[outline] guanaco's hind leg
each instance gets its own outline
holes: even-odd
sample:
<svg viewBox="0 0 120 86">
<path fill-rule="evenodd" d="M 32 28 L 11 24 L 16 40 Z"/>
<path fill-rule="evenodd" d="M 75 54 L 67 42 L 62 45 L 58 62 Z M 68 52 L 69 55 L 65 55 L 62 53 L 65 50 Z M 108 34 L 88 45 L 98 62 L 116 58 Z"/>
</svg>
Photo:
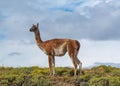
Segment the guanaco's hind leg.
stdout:
<svg viewBox="0 0 120 86">
<path fill-rule="evenodd" d="M 75 50 L 75 60 L 77 64 L 79 67 L 79 73 L 81 76 L 82 66 L 82 62 L 78 59 L 77 54 L 78 56 L 78 50 Z"/>
<path fill-rule="evenodd" d="M 79 66 L 79 75 L 81 75 L 82 67 L 82 63 L 78 58 L 73 55 L 70 55 L 72 62 L 74 66 L 74 76 L 76 76 L 77 72 L 77 66 Z"/>
<path fill-rule="evenodd" d="M 82 68 L 82 63 L 76 56 L 76 60 L 78 67 L 79 65 L 79 72 L 81 76 Z"/>
<path fill-rule="evenodd" d="M 67 47 L 67 50 L 70 57 L 74 66 L 74 76 L 76 76 L 77 70 L 77 66 L 79 66 L 80 74 L 81 74 L 82 67 L 82 63 L 80 61 L 77 57 L 77 56 L 79 49 L 79 45 L 74 44 L 77 46 L 75 46 L 71 44 L 70 43 Z M 78 43 L 78 42 L 77 41 L 77 43 Z"/>
<path fill-rule="evenodd" d="M 70 57 L 74 66 L 74 76 L 76 76 L 77 72 L 77 64 L 73 55 L 70 55 Z"/>
<path fill-rule="evenodd" d="M 71 59 L 74 66 L 74 75 L 75 77 L 77 73 L 77 69 L 78 63 L 77 64 L 78 60 L 76 60 L 76 56 L 75 58 L 76 54 L 75 49 L 73 47 L 72 49 L 68 48 L 68 53 Z"/>
</svg>

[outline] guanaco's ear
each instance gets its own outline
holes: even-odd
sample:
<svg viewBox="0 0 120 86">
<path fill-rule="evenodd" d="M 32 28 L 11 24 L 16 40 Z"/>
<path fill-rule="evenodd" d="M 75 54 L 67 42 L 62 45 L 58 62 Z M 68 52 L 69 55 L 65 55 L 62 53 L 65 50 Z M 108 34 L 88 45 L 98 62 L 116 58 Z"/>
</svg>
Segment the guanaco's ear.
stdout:
<svg viewBox="0 0 120 86">
<path fill-rule="evenodd" d="M 39 23 L 37 23 L 37 27 L 39 27 Z"/>
</svg>

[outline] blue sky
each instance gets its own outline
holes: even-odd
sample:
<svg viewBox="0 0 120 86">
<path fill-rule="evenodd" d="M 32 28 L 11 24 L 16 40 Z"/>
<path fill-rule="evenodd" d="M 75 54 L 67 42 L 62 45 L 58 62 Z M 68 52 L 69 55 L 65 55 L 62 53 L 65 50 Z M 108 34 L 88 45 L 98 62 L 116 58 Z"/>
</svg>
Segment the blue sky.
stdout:
<svg viewBox="0 0 120 86">
<path fill-rule="evenodd" d="M 33 24 L 37 24 L 39 21 L 39 27 L 41 34 L 42 40 L 46 40 L 54 38 L 69 38 L 78 40 L 81 44 L 81 48 L 78 55 L 79 59 L 83 62 L 83 67 L 89 66 L 95 63 L 96 62 L 116 63 L 120 63 L 120 52 L 119 54 L 120 48 L 120 23 L 119 25 L 120 19 L 120 1 L 118 0 L 34 0 L 36 1 L 30 0 L 11 0 L 9 1 L 5 0 L 1 0 L 0 5 L 0 60 L 0 65 L 9 66 L 30 66 L 34 65 L 43 67 L 47 67 L 48 66 L 47 55 L 44 54 L 36 45 L 33 33 L 29 33 L 29 29 L 32 25 Z M 70 59 L 67 54 L 64 56 L 59 58 L 58 56 L 56 59 L 56 65 L 59 66 L 72 66 L 72 63 Z"/>
</svg>

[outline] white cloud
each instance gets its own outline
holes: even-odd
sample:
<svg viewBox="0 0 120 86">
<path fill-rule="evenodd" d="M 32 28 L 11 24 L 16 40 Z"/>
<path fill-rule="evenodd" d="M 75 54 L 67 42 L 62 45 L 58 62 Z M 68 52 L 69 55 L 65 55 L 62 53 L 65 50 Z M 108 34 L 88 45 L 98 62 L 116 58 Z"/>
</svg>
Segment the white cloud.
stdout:
<svg viewBox="0 0 120 86">
<path fill-rule="evenodd" d="M 83 7 L 94 7 L 102 2 L 102 0 L 87 0 L 80 6 Z"/>
<path fill-rule="evenodd" d="M 38 65 L 38 67 L 40 63 L 41 65 L 39 66 L 45 66 L 48 64 L 45 64 L 44 60 L 47 58 L 42 54 L 35 44 L 31 44 L 30 42 L 25 42 L 21 41 L 17 40 L 19 41 L 14 40 L 10 40 L 8 41 L 7 41 L 0 43 L 1 47 L 0 54 L 1 58 L 0 56 L 0 65 L 11 66 L 25 66 Z M 15 52 L 19 53 L 19 55 L 17 54 L 11 56 L 10 53 L 12 53 Z"/>
<path fill-rule="evenodd" d="M 47 34 L 49 34 L 42 37 L 45 38 L 49 38 L 49 36 L 52 32 L 56 32 L 56 34 L 51 34 L 53 35 L 51 36 L 55 38 L 57 33 L 58 35 L 58 37 L 62 35 L 62 36 L 67 37 L 71 37 L 71 34 L 68 33 L 79 34 L 75 36 L 72 35 L 73 39 L 74 38 L 90 39 L 97 40 L 108 40 L 119 39 L 119 32 L 120 32 L 118 28 L 120 27 L 118 23 L 117 25 L 116 22 L 119 22 L 120 14 L 119 7 L 120 5 L 118 0 L 114 1 L 109 1 L 109 3 L 108 3 L 103 0 L 99 0 L 95 1 L 95 0 L 77 1 L 72 0 L 68 1 L 69 0 L 55 1 L 47 1 L 49 0 L 41 1 L 37 1 L 35 2 L 26 0 L 20 9 L 18 2 L 14 1 L 16 2 L 12 3 L 16 5 L 9 4 L 7 3 L 9 2 L 5 1 L 1 4 L 8 5 L 8 6 L 3 9 L 3 5 L 1 5 L 2 12 L 1 12 L 3 16 L 8 16 L 3 19 L 2 20 L 0 25 L 2 26 L 2 31 L 0 31 L 1 34 L 6 36 L 6 38 L 11 39 L 29 39 L 31 36 L 28 31 L 30 26 L 34 23 L 40 22 L 40 26 L 42 33 L 41 32 L 42 35 Z M 61 12 L 58 8 L 58 10 L 51 11 L 50 8 L 56 8 L 56 3 L 60 4 L 58 2 L 62 3 L 58 6 L 60 7 L 63 7 L 63 9 L 61 8 Z M 69 11 L 69 8 L 73 10 L 73 12 L 68 12 L 64 9 L 68 9 Z M 61 31 L 65 30 L 65 34 Z M 19 1 L 19 3 L 22 3 L 22 1 Z M 76 6 L 74 5 L 77 3 L 78 3 Z M 50 31 L 48 32 L 47 30 L 49 29 Z M 8 10 L 7 12 L 4 10 Z M 17 36 L 14 35 L 18 34 L 17 35 Z M 16 9 L 11 9 L 14 8 Z M 75 28 L 76 30 L 73 29 Z M 15 34 L 10 34 L 13 33 Z"/>
<path fill-rule="evenodd" d="M 120 41 L 99 41 L 85 40 L 81 40 L 81 50 L 79 55 L 84 57 L 82 57 L 82 60 L 84 64 L 84 66 L 88 65 L 87 66 L 91 65 L 96 62 L 108 62 L 119 63 L 120 56 L 119 52 L 120 48 Z"/>
</svg>

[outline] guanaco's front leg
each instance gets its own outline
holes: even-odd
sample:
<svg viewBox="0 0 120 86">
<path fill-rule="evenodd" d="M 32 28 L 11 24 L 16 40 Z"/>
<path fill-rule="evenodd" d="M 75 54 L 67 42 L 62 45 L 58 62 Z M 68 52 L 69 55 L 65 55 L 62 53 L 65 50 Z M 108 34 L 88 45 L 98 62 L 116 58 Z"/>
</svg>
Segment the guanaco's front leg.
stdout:
<svg viewBox="0 0 120 86">
<path fill-rule="evenodd" d="M 55 74 L 55 57 L 53 55 L 52 60 L 52 67 L 53 77 Z"/>
<path fill-rule="evenodd" d="M 50 77 L 52 74 L 52 58 L 49 54 L 48 59 L 49 66 L 50 72 Z"/>
</svg>

